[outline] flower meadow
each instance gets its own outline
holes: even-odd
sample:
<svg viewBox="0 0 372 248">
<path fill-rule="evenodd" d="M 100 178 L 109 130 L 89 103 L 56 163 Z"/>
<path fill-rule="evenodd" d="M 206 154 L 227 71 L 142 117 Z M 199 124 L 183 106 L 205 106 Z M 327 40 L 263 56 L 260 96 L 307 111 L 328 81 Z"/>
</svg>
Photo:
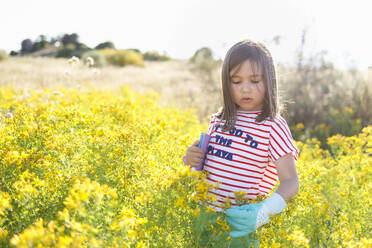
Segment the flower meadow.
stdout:
<svg viewBox="0 0 372 248">
<path fill-rule="evenodd" d="M 157 93 L 138 94 L 125 85 L 115 92 L 92 89 L 85 90 L 63 89 L 37 89 L 30 91 L 10 86 L 0 88 L 0 247 L 199 247 L 200 228 L 194 223 L 200 212 L 199 202 L 214 200 L 207 197 L 208 189 L 213 186 L 207 184 L 205 172 L 193 172 L 181 162 L 186 148 L 208 128 L 208 124 L 199 122 L 193 109 L 185 110 L 159 106 Z M 367 126 L 357 136 L 347 137 L 336 135 L 326 139 L 331 150 L 322 150 L 317 139 L 308 139 L 305 143 L 296 142 L 300 155 L 297 165 L 301 188 L 284 211 L 256 231 L 260 241 L 260 247 L 372 247 L 371 227 L 372 151 L 372 126 Z M 210 247 L 228 247 L 230 240 L 225 234 L 230 231 L 225 219 L 219 219 L 215 224 L 206 227 L 210 230 Z M 236 197 L 243 197 L 245 192 L 238 192 Z M 219 236 L 219 243 L 212 242 Z"/>
</svg>

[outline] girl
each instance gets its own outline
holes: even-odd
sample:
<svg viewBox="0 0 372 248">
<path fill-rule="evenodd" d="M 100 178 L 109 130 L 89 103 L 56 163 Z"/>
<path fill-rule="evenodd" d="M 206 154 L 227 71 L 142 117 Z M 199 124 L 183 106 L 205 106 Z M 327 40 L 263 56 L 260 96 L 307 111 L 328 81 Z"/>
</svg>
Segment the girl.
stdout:
<svg viewBox="0 0 372 248">
<path fill-rule="evenodd" d="M 259 227 L 269 222 L 274 214 L 282 212 L 289 200 L 297 194 L 299 186 L 296 165 L 299 151 L 295 145 L 286 121 L 280 116 L 275 70 L 271 54 L 263 44 L 248 40 L 244 40 L 236 44 L 229 49 L 223 63 L 222 74 L 223 107 L 211 117 L 208 133 L 211 138 L 205 155 L 197 146 L 198 140 L 188 147 L 184 159 L 185 163 L 193 167 L 198 166 L 205 157 L 204 168 L 208 175 L 207 182 L 217 187 L 209 190 L 207 194 L 215 196 L 216 202 L 208 201 L 209 207 L 216 209 L 216 214 L 212 213 L 209 217 L 214 221 L 220 216 L 225 217 L 228 224 L 232 231 L 228 234 L 231 238 L 230 247 L 251 247 L 252 243 L 258 248 L 258 240 L 254 240 L 254 231 Z M 234 192 L 245 191 L 244 199 L 248 200 L 257 199 L 259 194 L 266 197 L 264 201 L 242 205 L 236 200 Z M 280 183 L 276 191 L 267 197 L 279 178 Z M 226 203 L 230 198 L 231 208 L 226 207 Z M 209 213 L 202 211 L 201 215 Z"/>
</svg>

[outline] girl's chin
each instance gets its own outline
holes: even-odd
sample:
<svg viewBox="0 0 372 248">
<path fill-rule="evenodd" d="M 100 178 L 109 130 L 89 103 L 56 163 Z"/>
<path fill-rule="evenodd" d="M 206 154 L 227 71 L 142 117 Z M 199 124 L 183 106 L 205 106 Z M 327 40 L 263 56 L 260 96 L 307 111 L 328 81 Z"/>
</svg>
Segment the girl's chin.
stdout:
<svg viewBox="0 0 372 248">
<path fill-rule="evenodd" d="M 243 107 L 238 107 L 237 110 L 240 111 L 261 111 L 261 109 L 257 108 Z"/>
<path fill-rule="evenodd" d="M 239 111 L 259 111 L 261 110 L 249 109 L 245 109 L 247 108 L 243 109 L 236 109 Z"/>
</svg>

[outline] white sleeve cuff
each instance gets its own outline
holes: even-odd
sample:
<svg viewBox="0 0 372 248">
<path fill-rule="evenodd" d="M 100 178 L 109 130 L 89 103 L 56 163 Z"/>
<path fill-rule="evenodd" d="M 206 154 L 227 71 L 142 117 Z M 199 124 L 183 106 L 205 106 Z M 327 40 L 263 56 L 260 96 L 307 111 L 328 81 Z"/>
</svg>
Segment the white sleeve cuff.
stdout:
<svg viewBox="0 0 372 248">
<path fill-rule="evenodd" d="M 287 204 L 283 198 L 277 193 L 272 193 L 267 199 L 263 201 L 263 204 L 261 208 L 258 212 L 256 220 L 256 229 L 262 225 L 267 224 L 270 220 L 269 214 L 273 215 L 276 214 L 280 213 L 287 205 Z"/>
<path fill-rule="evenodd" d="M 274 214 L 273 213 L 277 214 L 281 212 L 287 205 L 286 201 L 283 198 L 280 194 L 276 193 L 272 193 L 264 202 L 270 210 L 270 213 Z"/>
</svg>

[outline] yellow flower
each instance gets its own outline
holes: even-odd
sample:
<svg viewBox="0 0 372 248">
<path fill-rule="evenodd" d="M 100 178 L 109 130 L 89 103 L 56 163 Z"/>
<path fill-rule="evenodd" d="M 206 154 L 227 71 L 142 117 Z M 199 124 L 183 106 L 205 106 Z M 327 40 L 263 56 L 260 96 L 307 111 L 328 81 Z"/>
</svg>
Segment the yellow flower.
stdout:
<svg viewBox="0 0 372 248">
<path fill-rule="evenodd" d="M 304 234 L 303 230 L 296 230 L 290 234 L 288 238 L 290 240 L 294 242 L 294 243 L 298 245 L 302 245 L 306 247 L 309 247 L 309 241 L 304 235 Z"/>
<path fill-rule="evenodd" d="M 211 206 L 207 206 L 206 209 L 207 214 L 209 212 L 216 212 L 216 210 L 215 209 L 210 207 Z"/>
<path fill-rule="evenodd" d="M 141 240 L 142 241 L 137 242 L 135 247 L 138 248 L 144 248 L 148 247 L 146 243 L 145 242 Z"/>
<path fill-rule="evenodd" d="M 130 239 L 135 240 L 136 236 L 137 236 L 137 232 L 135 230 L 131 230 L 130 228 L 130 231 L 129 229 L 127 234 Z"/>
<path fill-rule="evenodd" d="M 6 192 L 4 192 L 0 191 L 0 218 L 1 220 L 1 216 L 5 215 L 5 209 L 11 209 L 11 199 L 10 195 Z"/>
<path fill-rule="evenodd" d="M 370 248 L 372 247 L 372 240 L 371 238 L 367 238 L 363 237 L 361 239 L 363 247 Z"/>
<path fill-rule="evenodd" d="M 185 198 L 180 198 L 175 202 L 175 206 L 177 207 L 181 207 L 182 208 L 186 207 L 186 203 L 184 199 Z"/>
<path fill-rule="evenodd" d="M 346 106 L 345 108 L 344 106 L 344 111 L 350 114 L 354 113 L 353 112 L 352 108 Z"/>
<path fill-rule="evenodd" d="M 104 128 L 100 127 L 99 127 L 96 132 L 96 135 L 98 136 L 102 136 L 106 133 L 105 132 Z"/>
<path fill-rule="evenodd" d="M 0 229 L 0 240 L 3 239 L 5 239 L 7 237 L 8 233 L 8 231 L 1 228 Z"/>
<path fill-rule="evenodd" d="M 304 124 L 302 123 L 297 123 L 296 126 L 296 128 L 300 130 L 304 129 Z"/>
<path fill-rule="evenodd" d="M 192 214 L 195 218 L 200 212 L 200 208 L 195 208 L 197 209 L 192 210 Z"/>
<path fill-rule="evenodd" d="M 146 224 L 148 222 L 147 218 L 138 218 L 137 223 L 140 225 Z"/>
</svg>

